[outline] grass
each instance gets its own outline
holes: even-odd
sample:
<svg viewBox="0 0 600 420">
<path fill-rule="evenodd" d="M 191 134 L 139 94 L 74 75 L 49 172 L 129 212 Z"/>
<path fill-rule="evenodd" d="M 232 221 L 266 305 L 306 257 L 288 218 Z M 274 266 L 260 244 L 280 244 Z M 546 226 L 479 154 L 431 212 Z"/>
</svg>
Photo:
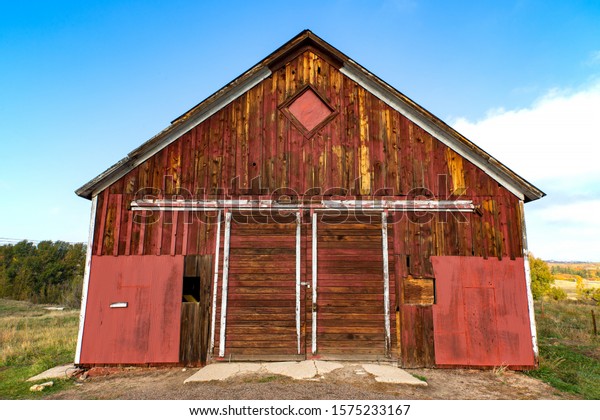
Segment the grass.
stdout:
<svg viewBox="0 0 600 420">
<path fill-rule="evenodd" d="M 427 378 L 424 376 L 417 374 L 412 373 L 411 375 L 416 378 L 422 381 L 427 383 Z"/>
<path fill-rule="evenodd" d="M 54 380 L 54 386 L 46 389 L 41 392 L 30 392 L 29 387 L 35 383 L 25 382 L 28 378 L 55 366 L 72 362 L 74 357 L 79 319 L 77 311 L 70 310 L 60 311 L 46 311 L 42 305 L 36 305 L 25 302 L 0 299 L 0 399 L 38 399 L 71 385 L 71 381 L 65 380 Z"/>
<path fill-rule="evenodd" d="M 262 383 L 266 383 L 275 381 L 281 378 L 281 376 L 277 375 L 271 375 L 267 376 L 261 377 L 257 380 L 257 382 Z"/>
<path fill-rule="evenodd" d="M 531 376 L 542 380 L 559 390 L 575 394 L 583 399 L 600 399 L 600 336 L 593 336 L 592 327 L 591 310 L 595 311 L 597 318 L 600 318 L 600 307 L 579 302 L 567 301 L 545 301 L 543 305 L 544 314 L 541 310 L 541 301 L 536 301 L 536 317 L 540 358 L 540 365 L 538 369 L 527 373 Z"/>
</svg>

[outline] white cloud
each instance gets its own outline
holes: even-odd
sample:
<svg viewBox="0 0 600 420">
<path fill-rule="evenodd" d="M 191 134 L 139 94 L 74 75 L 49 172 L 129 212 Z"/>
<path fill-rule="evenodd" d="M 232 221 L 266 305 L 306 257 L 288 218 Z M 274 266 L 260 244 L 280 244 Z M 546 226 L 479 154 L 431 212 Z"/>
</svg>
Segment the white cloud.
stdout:
<svg viewBox="0 0 600 420">
<path fill-rule="evenodd" d="M 529 235 L 530 248 L 536 255 L 546 259 L 588 261 L 600 261 L 600 218 L 596 215 L 600 214 L 600 200 L 593 200 L 570 202 L 560 202 L 565 199 L 563 195 L 547 197 L 551 205 L 544 207 L 534 205 L 526 210 L 527 216 L 527 224 Z"/>
<path fill-rule="evenodd" d="M 480 121 L 472 122 L 465 119 L 457 119 L 452 126 L 520 175 L 548 193 L 548 197 L 526 206 L 530 249 L 544 259 L 600 260 L 600 131 L 600 81 L 575 91 L 551 90 L 529 107 L 515 110 L 495 109 Z"/>
<path fill-rule="evenodd" d="M 475 122 L 459 119 L 452 126 L 512 169 L 532 182 L 539 182 L 560 179 L 564 177 L 584 179 L 591 177 L 600 178 L 600 158 L 597 153 L 600 149 L 600 81 L 582 91 L 574 92 L 563 92 L 556 90 L 550 92 L 528 108 L 515 110 L 494 110 L 484 120 Z"/>
<path fill-rule="evenodd" d="M 598 220 L 598 204 L 584 202 L 562 205 L 557 203 L 564 199 L 563 195 L 557 194 L 543 199 L 551 203 L 549 207 L 541 209 L 531 205 L 526 206 L 526 215 L 529 250 L 539 257 L 546 259 L 569 261 L 600 261 L 600 224 Z"/>
<path fill-rule="evenodd" d="M 591 200 L 587 201 L 583 201 L 553 205 L 537 210 L 536 215 L 542 222 L 553 223 L 559 222 L 564 224 L 564 218 L 565 214 L 569 214 L 568 225 L 572 226 L 583 225 L 594 228 L 595 230 L 600 231 L 600 218 L 594 216 L 600 214 L 600 200 Z M 600 235 L 597 237 L 600 239 Z"/>
</svg>

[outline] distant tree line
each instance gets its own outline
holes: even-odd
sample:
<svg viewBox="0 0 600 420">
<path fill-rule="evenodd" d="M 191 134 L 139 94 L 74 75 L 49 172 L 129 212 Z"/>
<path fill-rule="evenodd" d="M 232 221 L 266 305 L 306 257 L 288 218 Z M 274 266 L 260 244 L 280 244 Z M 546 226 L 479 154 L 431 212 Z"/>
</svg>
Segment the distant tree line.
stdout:
<svg viewBox="0 0 600 420">
<path fill-rule="evenodd" d="M 86 246 L 82 243 L 71 244 L 63 241 L 42 241 L 36 245 L 27 241 L 22 241 L 16 244 L 0 246 L 0 297 L 18 300 L 26 300 L 37 303 L 57 304 L 72 307 L 79 307 L 85 262 Z"/>
<path fill-rule="evenodd" d="M 583 278 L 593 279 L 597 278 L 597 271 L 594 269 L 589 269 L 584 267 L 580 267 L 564 265 L 551 265 L 551 274 L 567 274 L 572 275 L 579 276 Z"/>
<path fill-rule="evenodd" d="M 576 282 L 576 289 L 578 300 L 583 301 L 594 302 L 600 306 L 600 288 L 586 287 L 584 283 L 584 277 L 595 279 L 597 278 L 597 270 L 565 266 L 554 266 L 550 267 L 546 262 L 530 254 L 529 261 L 531 276 L 531 288 L 534 299 L 540 299 L 546 296 L 556 300 L 562 300 L 567 298 L 567 293 L 562 289 L 554 285 L 555 281 L 555 275 L 568 275 L 573 277 Z"/>
</svg>

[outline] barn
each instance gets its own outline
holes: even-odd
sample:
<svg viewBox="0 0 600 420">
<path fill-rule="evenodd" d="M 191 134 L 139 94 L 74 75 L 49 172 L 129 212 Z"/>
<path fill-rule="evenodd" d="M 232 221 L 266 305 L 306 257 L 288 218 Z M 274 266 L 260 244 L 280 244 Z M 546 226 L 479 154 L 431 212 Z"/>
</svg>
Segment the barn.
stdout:
<svg viewBox="0 0 600 420">
<path fill-rule="evenodd" d="M 508 366 L 521 370 L 537 365 L 537 344 L 527 256 L 524 203 L 544 197 L 544 193 L 400 92 L 306 29 L 246 72 L 179 117 L 165 129 L 75 192 L 92 203 L 80 323 L 75 363 L 82 366 L 113 365 L 199 365 L 221 361 L 330 359 L 388 361 L 404 367 Z"/>
</svg>

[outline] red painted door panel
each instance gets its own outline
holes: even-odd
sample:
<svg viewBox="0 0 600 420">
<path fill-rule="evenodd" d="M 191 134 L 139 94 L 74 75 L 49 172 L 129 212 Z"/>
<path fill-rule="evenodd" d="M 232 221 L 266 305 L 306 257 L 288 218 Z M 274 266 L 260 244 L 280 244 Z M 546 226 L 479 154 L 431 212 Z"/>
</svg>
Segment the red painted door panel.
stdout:
<svg viewBox="0 0 600 420">
<path fill-rule="evenodd" d="M 466 287 L 463 289 L 464 301 L 464 313 L 466 321 L 466 346 L 469 356 L 469 363 L 472 365 L 482 365 L 491 364 L 498 365 L 502 364 L 498 354 L 497 328 L 496 319 L 496 305 L 493 288 L 477 287 Z"/>
<path fill-rule="evenodd" d="M 183 273 L 183 256 L 93 256 L 92 261 L 81 356 L 81 364 L 131 364 L 154 363 L 177 363 L 179 359 L 179 345 L 180 319 Z M 111 308 L 110 305 L 117 302 L 127 302 L 127 308 Z"/>
<path fill-rule="evenodd" d="M 495 366 L 530 367 L 535 366 L 523 258 L 512 260 L 485 259 L 477 257 L 442 256 L 431 258 L 436 278 L 436 303 L 433 308 L 435 355 L 436 366 Z"/>
</svg>

